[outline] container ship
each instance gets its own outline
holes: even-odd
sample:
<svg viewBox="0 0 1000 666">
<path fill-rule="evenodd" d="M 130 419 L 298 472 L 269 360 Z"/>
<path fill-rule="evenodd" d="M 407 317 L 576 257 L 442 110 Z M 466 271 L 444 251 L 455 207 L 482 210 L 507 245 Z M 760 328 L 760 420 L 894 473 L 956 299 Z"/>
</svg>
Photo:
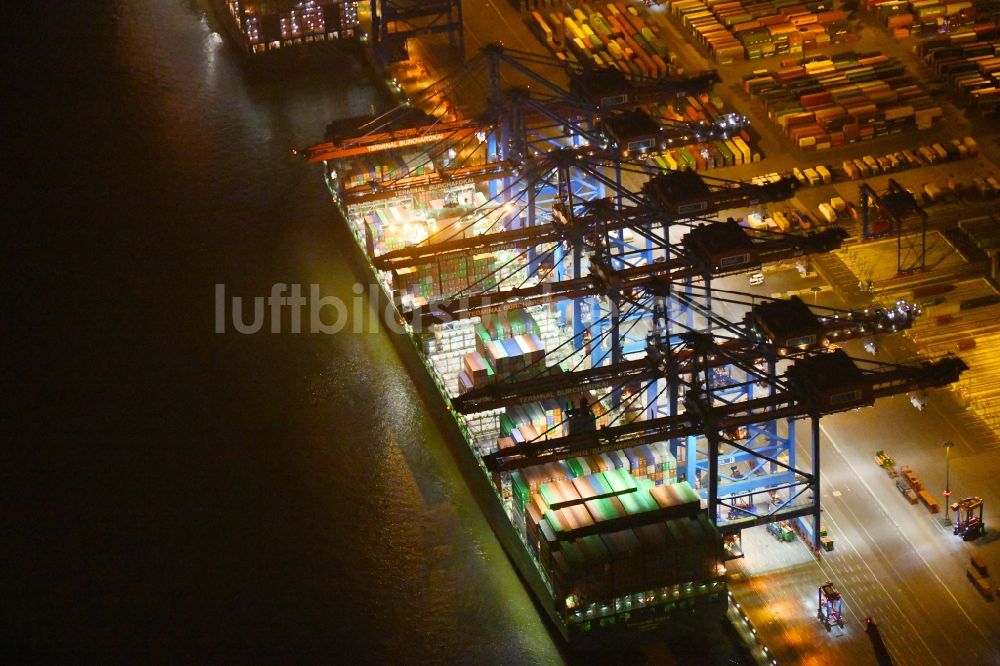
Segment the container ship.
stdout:
<svg viewBox="0 0 1000 666">
<path fill-rule="evenodd" d="M 211 0 L 229 36 L 242 52 L 256 59 L 274 59 L 279 53 L 302 52 L 331 47 L 335 45 L 354 42 L 359 34 L 358 3 L 354 0 Z"/>
<path fill-rule="evenodd" d="M 326 184 L 350 232 L 352 251 L 359 267 L 378 287 L 379 305 L 399 351 L 435 411 L 439 412 L 455 453 L 506 552 L 559 632 L 576 648 L 605 644 L 611 636 L 627 639 L 667 627 L 679 633 L 723 620 L 728 604 L 722 535 L 703 510 L 701 498 L 689 482 L 678 479 L 678 459 L 664 440 L 592 454 L 557 456 L 545 463 L 504 470 L 491 463 L 525 442 L 554 441 L 636 418 L 638 414 L 615 406 L 608 392 L 577 388 L 462 415 L 456 407 L 457 397 L 527 378 L 569 370 L 587 355 L 567 323 L 565 306 L 507 303 L 494 311 L 420 326 L 410 319 L 414 309 L 451 294 L 493 292 L 525 281 L 531 267 L 518 250 L 494 248 L 480 252 L 466 247 L 455 254 L 388 265 L 394 253 L 468 243 L 502 228 L 516 203 L 496 196 L 507 165 L 488 156 L 490 137 L 477 124 L 455 118 L 451 104 L 426 114 L 415 101 L 397 119 L 359 118 L 336 122 L 327 129 L 330 141 L 304 151 L 312 163 L 323 163 Z M 563 362 L 560 350 L 574 350 Z"/>
<path fill-rule="evenodd" d="M 325 170 L 326 182 L 351 234 L 350 249 L 358 266 L 377 286 L 378 309 L 388 320 L 392 339 L 433 410 L 447 416 L 439 421 L 501 544 L 558 631 L 575 649 L 605 647 L 609 639 L 626 642 L 657 629 L 679 634 L 723 620 L 728 603 L 722 535 L 703 510 L 699 496 L 687 481 L 678 481 L 677 461 L 665 442 L 572 457 L 508 472 L 492 471 L 485 459 L 524 442 L 559 438 L 609 425 L 616 419 L 609 401 L 582 389 L 467 416 L 458 413 L 452 399 L 468 391 L 515 378 L 534 366 L 543 366 L 546 353 L 571 341 L 549 306 L 529 306 L 417 329 L 407 324 L 404 307 L 433 297 L 440 284 L 446 289 L 479 281 L 493 283 L 493 271 L 515 254 L 510 252 L 481 253 L 425 270 L 389 272 L 378 269 L 379 257 L 390 248 L 401 248 L 452 228 L 486 206 L 487 194 L 472 183 L 440 183 L 407 200 L 358 201 L 351 196 L 349 177 L 331 166 Z"/>
<path fill-rule="evenodd" d="M 870 405 L 876 397 L 952 382 L 965 367 L 955 358 L 916 368 L 862 370 L 842 351 L 827 351 L 826 341 L 906 328 L 914 315 L 909 306 L 819 317 L 800 300 L 767 302 L 751 298 L 739 322 L 727 321 L 712 301 L 711 278 L 758 271 L 764 263 L 837 249 L 847 233 L 835 227 L 798 235 L 748 228 L 717 213 L 790 199 L 795 179 L 782 177 L 755 184 L 711 179 L 693 171 L 664 171 L 646 159 L 689 144 L 703 159 L 715 145 L 746 163 L 754 161 L 743 126 L 723 112 L 693 124 L 653 117 L 651 110 L 665 104 L 706 105 L 712 77 L 650 81 L 577 70 L 563 89 L 564 63 L 551 61 L 561 74 L 530 71 L 550 65 L 533 55 L 528 64 L 493 44 L 451 76 L 427 87 L 384 115 L 334 121 L 322 142 L 299 152 L 311 163 L 322 164 L 326 184 L 348 233 L 350 254 L 373 285 L 383 322 L 452 446 L 455 456 L 504 549 L 567 644 L 584 650 L 656 636 L 685 635 L 725 624 L 729 604 L 725 560 L 742 555 L 738 534 L 744 527 L 794 522 L 817 549 L 825 538 L 819 521 L 819 415 Z M 813 469 L 796 466 L 795 419 L 812 418 Z M 477 71 L 490 77 L 489 94 L 457 99 L 455 81 L 476 81 Z M 547 94 L 535 97 L 524 87 L 499 88 L 520 76 Z M 399 71 L 393 79 L 406 84 L 407 71 Z"/>
</svg>

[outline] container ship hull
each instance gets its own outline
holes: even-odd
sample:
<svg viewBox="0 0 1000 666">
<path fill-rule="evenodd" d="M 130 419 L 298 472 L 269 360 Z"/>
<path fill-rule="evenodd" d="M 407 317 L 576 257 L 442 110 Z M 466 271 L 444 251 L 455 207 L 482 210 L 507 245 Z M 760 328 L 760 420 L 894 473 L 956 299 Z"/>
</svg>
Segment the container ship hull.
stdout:
<svg viewBox="0 0 1000 666">
<path fill-rule="evenodd" d="M 528 549 L 524 538 L 514 525 L 503 498 L 492 480 L 440 381 L 435 374 L 419 336 L 402 328 L 403 319 L 390 289 L 373 265 L 365 240 L 348 220 L 348 213 L 339 198 L 336 185 L 326 173 L 326 183 L 338 213 L 338 234 L 343 233 L 350 238 L 343 244 L 356 273 L 379 287 L 368 291 L 378 302 L 373 303 L 384 318 L 393 318 L 401 326 L 384 326 L 446 440 L 472 492 L 506 553 L 549 620 L 550 624 L 562 637 L 571 650 L 584 652 L 607 651 L 610 646 L 625 646 L 657 638 L 688 635 L 692 632 L 723 624 L 728 601 L 724 574 L 720 574 L 709 583 L 712 589 L 694 593 L 695 598 L 682 599 L 679 603 L 655 603 L 633 606 L 622 612 L 613 612 L 610 617 L 596 617 L 591 621 L 567 621 L 567 609 L 558 607 L 553 591 L 540 572 L 538 563 Z"/>
</svg>

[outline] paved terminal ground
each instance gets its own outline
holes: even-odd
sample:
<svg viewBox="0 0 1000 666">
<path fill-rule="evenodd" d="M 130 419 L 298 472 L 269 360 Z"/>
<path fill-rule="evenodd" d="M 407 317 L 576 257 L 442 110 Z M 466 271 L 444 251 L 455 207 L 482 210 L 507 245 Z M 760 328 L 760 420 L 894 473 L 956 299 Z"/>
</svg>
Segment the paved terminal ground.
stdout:
<svg viewBox="0 0 1000 666">
<path fill-rule="evenodd" d="M 862 625 L 866 615 L 874 616 L 895 664 L 1000 663 L 1000 613 L 996 604 L 983 599 L 964 576 L 972 553 L 992 562 L 1000 560 L 1000 542 L 995 531 L 973 543 L 965 543 L 942 523 L 943 513 L 932 514 L 921 504 L 911 505 L 897 489 L 894 480 L 873 462 L 875 450 L 886 449 L 900 465 L 909 465 L 940 504 L 944 504 L 945 460 L 941 442 L 952 440 L 950 484 L 955 497 L 978 495 L 986 499 L 986 525 L 995 525 L 1000 517 L 1000 489 L 994 480 L 1000 468 L 995 439 L 982 437 L 963 417 L 966 413 L 955 390 L 930 391 L 924 411 L 917 411 L 905 395 L 881 401 L 875 407 L 823 419 L 821 495 L 824 525 L 834 542 L 834 550 L 817 559 L 802 542 L 780 543 L 762 527 L 743 531 L 744 559 L 730 562 L 730 587 L 779 663 L 873 663 L 874 652 Z M 808 290 L 820 305 L 846 307 L 849 303 L 834 290 L 811 291 L 823 281 L 820 277 L 801 279 L 793 269 L 768 273 L 762 292 Z M 845 598 L 845 625 L 828 629 L 816 618 L 817 586 L 831 579 Z M 917 352 L 904 336 L 881 339 L 877 360 L 888 362 L 912 360 Z M 873 358 L 862 349 L 862 340 L 843 345 L 852 356 Z M 800 464 L 808 464 L 811 448 L 805 437 L 799 437 Z M 869 296 L 855 291 L 852 306 L 861 306 Z M 850 294 L 850 284 L 838 284 L 838 289 Z M 851 281 L 855 275 L 845 270 L 840 276 Z"/>
<path fill-rule="evenodd" d="M 985 601 L 965 577 L 970 555 L 978 554 L 988 562 L 993 587 L 1000 581 L 1000 457 L 996 455 L 997 438 L 987 425 L 988 400 L 974 397 L 985 388 L 973 372 L 971 385 L 964 378 L 957 388 L 931 391 L 921 412 L 904 395 L 886 400 L 871 408 L 823 419 L 821 494 L 824 524 L 834 542 L 834 550 L 817 558 L 801 541 L 779 542 L 761 527 L 743 532 L 745 558 L 729 563 L 731 589 L 779 664 L 875 663 L 874 648 L 863 627 L 865 615 L 874 617 L 895 664 L 1000 664 L 1000 603 Z M 713 170 L 706 175 L 736 179 L 858 158 L 974 135 L 979 143 L 979 157 L 867 179 L 877 193 L 885 190 L 889 177 L 917 192 L 925 181 L 943 185 L 952 172 L 969 181 L 972 173 L 1000 173 L 1000 124 L 967 117 L 950 103 L 950 93 L 911 52 L 914 39 L 896 40 L 861 12 L 859 41 L 806 54 L 877 50 L 904 61 L 912 74 L 940 88 L 946 122 L 932 131 L 891 136 L 820 152 L 800 153 L 763 115 L 739 84 L 743 75 L 759 68 L 777 69 L 781 57 L 720 67 L 723 82 L 716 90 L 727 106 L 749 117 L 765 158 L 760 164 Z M 767 267 L 765 284 L 750 288 L 744 275 L 716 281 L 717 288 L 771 295 L 802 294 L 807 303 L 856 308 L 910 295 L 916 286 L 961 281 L 951 298 L 989 292 L 992 288 L 977 277 L 982 266 L 968 264 L 951 245 L 946 233 L 960 219 L 996 210 L 997 202 L 956 201 L 928 206 L 927 270 L 898 277 L 895 241 L 860 244 L 858 223 L 845 217 L 839 222 L 853 235 L 849 249 L 812 259 L 817 272 L 802 277 L 791 267 Z M 467 59 L 485 44 L 501 40 L 512 49 L 547 55 L 513 8 L 502 0 L 464 4 Z M 867 354 L 859 340 L 843 345 L 852 356 L 888 362 L 914 361 L 922 351 L 934 356 L 949 350 L 955 322 L 930 309 L 909 335 L 880 339 L 877 358 Z M 975 494 L 985 499 L 986 536 L 966 544 L 944 522 L 945 441 L 952 441 L 949 482 L 955 499 Z M 409 43 L 419 74 L 410 85 L 433 83 L 460 63 L 443 38 L 430 37 Z M 882 448 L 913 469 L 943 511 L 933 515 L 921 504 L 911 505 L 873 457 Z M 659 8 L 649 14 L 688 71 L 714 67 Z M 859 181 L 841 181 L 827 186 L 802 189 L 789 205 L 815 213 L 819 204 L 836 196 L 856 203 Z M 817 586 L 830 579 L 844 596 L 845 624 L 827 629 L 816 617 Z M 998 336 L 988 323 L 963 314 L 959 326 L 983 326 L 971 358 L 973 367 L 992 367 Z M 486 90 L 483 82 L 479 97 L 468 92 L 455 103 L 465 113 L 480 106 Z M 809 464 L 810 447 L 802 436 L 799 449 L 800 463 Z M 859 289 L 858 282 L 873 281 L 873 290 Z"/>
</svg>

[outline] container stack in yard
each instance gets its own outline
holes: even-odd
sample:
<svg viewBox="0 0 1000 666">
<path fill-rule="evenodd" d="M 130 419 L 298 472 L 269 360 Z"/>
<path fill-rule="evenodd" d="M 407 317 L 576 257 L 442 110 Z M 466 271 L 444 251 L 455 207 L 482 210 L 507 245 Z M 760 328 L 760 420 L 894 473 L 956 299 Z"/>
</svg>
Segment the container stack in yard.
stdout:
<svg viewBox="0 0 1000 666">
<path fill-rule="evenodd" d="M 670 3 L 670 9 L 675 18 L 718 63 L 727 64 L 745 59 L 745 50 L 741 43 L 709 9 L 704 0 L 679 0 Z"/>
<path fill-rule="evenodd" d="M 538 38 L 561 60 L 574 59 L 581 63 L 589 63 L 599 67 L 614 67 L 629 77 L 660 78 L 668 76 L 671 54 L 653 30 L 635 10 L 622 1 L 604 4 L 568 3 L 554 3 L 531 12 L 526 21 Z M 546 11 L 550 7 L 560 11 Z"/>
<path fill-rule="evenodd" d="M 702 171 L 707 169 L 746 165 L 760 160 L 760 154 L 752 151 L 744 136 L 737 135 L 729 139 L 721 139 L 709 142 L 669 149 L 652 155 L 650 160 L 665 171 Z"/>
<path fill-rule="evenodd" d="M 820 48 L 833 43 L 850 41 L 856 36 L 848 30 L 846 11 L 832 9 L 832 2 L 825 0 L 804 3 L 797 0 L 764 0 L 760 2 L 723 0 L 675 0 L 668 3 L 672 14 L 720 64 L 737 61 L 800 53 L 806 48 Z"/>
<path fill-rule="evenodd" d="M 995 283 L 1000 277 L 1000 214 L 994 214 L 958 221 L 958 231 L 973 244 L 986 256 L 989 263 L 988 275 Z M 996 192 L 1000 196 L 1000 187 Z M 994 182 L 998 181 L 994 177 Z"/>
<path fill-rule="evenodd" d="M 910 36 L 933 35 L 950 31 L 958 31 L 975 23 L 977 14 L 973 2 L 969 0 L 955 0 L 948 2 L 936 0 L 865 0 L 865 7 L 871 13 L 897 38 Z"/>
<path fill-rule="evenodd" d="M 753 149 L 753 138 L 745 128 L 728 139 L 720 139 L 676 146 L 650 155 L 650 161 L 666 171 L 687 170 L 698 171 L 729 166 L 749 164 L 761 160 L 761 154 Z M 665 121 L 713 124 L 722 117 L 722 102 L 708 94 L 681 96 L 667 102 L 654 102 L 641 106 L 655 121 Z"/>
<path fill-rule="evenodd" d="M 984 115 L 994 112 L 1000 105 L 1000 43 L 993 30 L 993 39 L 957 40 L 955 35 L 921 42 L 917 47 L 917 52 L 928 66 L 954 89 L 969 109 Z"/>
<path fill-rule="evenodd" d="M 848 52 L 798 65 L 785 66 L 775 71 L 753 73 L 743 78 L 744 90 L 763 105 L 768 115 L 801 150 L 819 150 L 903 132 L 928 129 L 943 121 L 943 110 L 906 72 L 902 63 L 881 53 L 858 53 Z"/>
</svg>

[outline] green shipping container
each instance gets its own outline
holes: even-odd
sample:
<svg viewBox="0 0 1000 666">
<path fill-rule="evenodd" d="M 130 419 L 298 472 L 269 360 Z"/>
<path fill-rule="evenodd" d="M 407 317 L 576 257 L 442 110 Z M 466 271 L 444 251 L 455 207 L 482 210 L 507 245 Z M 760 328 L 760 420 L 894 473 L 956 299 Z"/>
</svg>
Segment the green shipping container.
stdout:
<svg viewBox="0 0 1000 666">
<path fill-rule="evenodd" d="M 529 489 L 520 471 L 514 471 L 511 475 L 511 482 L 514 500 L 518 502 L 520 508 L 522 509 L 529 499 L 530 495 Z"/>
</svg>

